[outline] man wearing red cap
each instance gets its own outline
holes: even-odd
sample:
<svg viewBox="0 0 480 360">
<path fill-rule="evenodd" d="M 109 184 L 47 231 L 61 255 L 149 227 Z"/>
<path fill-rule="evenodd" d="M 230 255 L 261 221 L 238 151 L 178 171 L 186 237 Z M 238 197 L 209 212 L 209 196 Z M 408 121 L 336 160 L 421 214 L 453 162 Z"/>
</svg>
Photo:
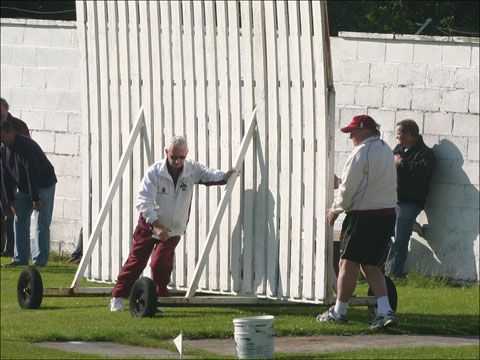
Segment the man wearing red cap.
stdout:
<svg viewBox="0 0 480 360">
<path fill-rule="evenodd" d="M 397 197 L 396 186 L 396 169 L 392 150 L 380 137 L 379 126 L 369 115 L 355 116 L 348 126 L 340 130 L 345 133 L 349 133 L 355 147 L 347 160 L 343 170 L 337 196 L 328 212 L 327 219 L 331 227 L 340 213 L 345 212 L 346 216 L 342 226 L 340 242 L 340 256 L 336 304 L 324 313 L 317 316 L 317 322 L 348 323 L 346 315 L 348 304 L 355 288 L 358 269 L 360 267 L 377 299 L 378 308 L 376 319 L 368 326 L 373 329 L 379 329 L 397 324 L 397 318 L 389 303 L 384 275 L 377 266 L 386 250 L 394 230 Z"/>
</svg>

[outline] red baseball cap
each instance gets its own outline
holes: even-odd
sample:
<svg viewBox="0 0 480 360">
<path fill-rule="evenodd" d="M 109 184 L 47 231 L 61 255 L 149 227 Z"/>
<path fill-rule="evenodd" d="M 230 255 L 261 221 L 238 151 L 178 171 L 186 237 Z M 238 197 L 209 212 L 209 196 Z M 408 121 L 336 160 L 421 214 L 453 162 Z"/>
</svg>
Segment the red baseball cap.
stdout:
<svg viewBox="0 0 480 360">
<path fill-rule="evenodd" d="M 367 115 L 360 115 L 354 117 L 351 122 L 347 127 L 341 128 L 341 132 L 347 133 L 351 132 L 356 129 L 370 129 L 372 130 L 378 128 L 378 126 L 374 119 Z"/>
</svg>

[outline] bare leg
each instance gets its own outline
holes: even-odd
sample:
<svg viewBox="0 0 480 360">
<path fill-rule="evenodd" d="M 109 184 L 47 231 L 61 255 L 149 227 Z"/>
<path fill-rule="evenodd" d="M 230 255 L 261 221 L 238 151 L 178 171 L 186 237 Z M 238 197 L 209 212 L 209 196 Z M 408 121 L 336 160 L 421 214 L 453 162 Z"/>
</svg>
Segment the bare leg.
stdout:
<svg viewBox="0 0 480 360">
<path fill-rule="evenodd" d="M 359 264 L 355 262 L 348 260 L 344 259 L 340 259 L 339 264 L 339 271 L 337 291 L 337 297 L 340 301 L 348 303 L 355 289 L 356 285 L 357 273 Z"/>
<path fill-rule="evenodd" d="M 366 278 L 373 292 L 377 298 L 388 295 L 386 285 L 385 278 L 378 266 L 368 265 L 362 264 L 361 267 L 362 272 Z"/>
</svg>

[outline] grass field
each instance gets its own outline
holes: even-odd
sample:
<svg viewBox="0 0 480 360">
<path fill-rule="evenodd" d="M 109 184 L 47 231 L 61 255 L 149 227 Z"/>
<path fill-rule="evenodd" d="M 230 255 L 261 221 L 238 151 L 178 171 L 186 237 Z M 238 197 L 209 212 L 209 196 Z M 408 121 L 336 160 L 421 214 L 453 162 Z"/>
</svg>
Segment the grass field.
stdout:
<svg viewBox="0 0 480 360">
<path fill-rule="evenodd" d="M 1 268 L 1 358 L 99 358 L 40 348 L 31 343 L 37 341 L 111 341 L 126 344 L 174 349 L 171 339 L 183 331 L 185 337 L 190 339 L 211 338 L 233 338 L 233 318 L 268 314 L 275 316 L 275 328 L 277 335 L 351 335 L 373 333 L 365 326 L 372 319 L 366 307 L 353 307 L 348 310 L 349 326 L 316 323 L 315 316 L 328 307 L 321 306 L 241 307 L 170 307 L 165 314 L 157 314 L 154 318 L 136 319 L 130 317 L 129 311 L 110 313 L 108 306 L 110 297 L 90 297 L 44 298 L 39 310 L 24 310 L 19 307 L 16 297 L 16 286 L 19 275 L 23 268 Z M 479 335 L 479 286 L 448 286 L 439 281 L 426 281 L 420 278 L 411 278 L 396 284 L 400 302 L 397 309 L 399 324 L 386 332 L 393 334 L 469 335 Z M 57 261 L 40 270 L 45 287 L 69 287 L 73 279 L 77 266 Z M 478 358 L 479 346 L 454 348 L 434 348 L 425 352 L 418 350 L 416 355 L 405 352 L 403 357 L 425 358 L 422 353 L 434 358 Z M 371 353 L 364 351 L 328 355 L 333 358 L 397 358 L 402 352 L 394 349 Z M 359 284 L 356 291 L 357 295 L 367 295 L 367 285 Z M 190 355 L 206 358 L 211 356 L 200 351 L 189 351 Z M 93 284 L 84 282 L 83 286 L 106 286 L 103 284 Z M 289 357 L 289 354 L 278 354 L 278 357 Z M 2 264 L 11 259 L 2 258 Z M 375 353 L 381 353 L 382 357 L 376 357 Z M 317 358 L 325 358 L 324 354 Z"/>
</svg>

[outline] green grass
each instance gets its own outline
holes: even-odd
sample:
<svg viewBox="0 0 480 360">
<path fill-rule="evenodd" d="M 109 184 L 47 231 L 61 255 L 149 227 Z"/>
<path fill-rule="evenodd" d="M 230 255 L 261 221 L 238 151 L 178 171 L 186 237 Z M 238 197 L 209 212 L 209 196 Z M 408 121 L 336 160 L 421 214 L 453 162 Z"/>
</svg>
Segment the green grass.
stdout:
<svg viewBox="0 0 480 360">
<path fill-rule="evenodd" d="M 37 347 L 30 343 L 36 341 L 112 341 L 119 343 L 175 350 L 172 340 L 181 330 L 188 339 L 214 338 L 233 338 L 233 318 L 267 314 L 275 316 L 275 329 L 278 336 L 321 335 L 329 334 L 340 335 L 373 334 L 365 325 L 372 320 L 366 307 L 353 307 L 348 310 L 349 326 L 316 323 L 315 316 L 325 310 L 326 306 L 236 307 L 170 307 L 165 314 L 157 314 L 154 318 L 132 319 L 129 312 L 111 313 L 108 308 L 110 297 L 69 297 L 63 298 L 45 297 L 39 310 L 24 310 L 19 307 L 16 297 L 16 286 L 22 267 L 1 268 L 1 358 L 92 358 L 86 355 L 76 354 L 58 355 L 67 353 Z M 400 324 L 384 332 L 392 334 L 467 335 L 479 335 L 479 295 L 478 286 L 446 286 L 442 283 L 430 283 L 428 287 L 419 287 L 417 281 L 410 284 L 408 278 L 398 282 L 399 304 L 397 310 Z M 45 287 L 69 287 L 78 265 L 61 263 L 57 261 L 40 270 Z M 458 348 L 434 348 L 441 352 L 458 351 L 461 358 L 472 352 L 465 347 Z M 356 292 L 359 296 L 366 295 L 368 289 L 364 283 L 359 283 Z M 188 354 L 202 357 L 212 357 L 203 352 L 194 349 Z M 105 284 L 88 283 L 84 281 L 82 286 L 105 286 Z M 11 259 L 2 258 L 2 264 Z M 392 357 L 399 352 L 391 350 Z M 366 353 L 361 357 L 371 357 Z"/>
</svg>

